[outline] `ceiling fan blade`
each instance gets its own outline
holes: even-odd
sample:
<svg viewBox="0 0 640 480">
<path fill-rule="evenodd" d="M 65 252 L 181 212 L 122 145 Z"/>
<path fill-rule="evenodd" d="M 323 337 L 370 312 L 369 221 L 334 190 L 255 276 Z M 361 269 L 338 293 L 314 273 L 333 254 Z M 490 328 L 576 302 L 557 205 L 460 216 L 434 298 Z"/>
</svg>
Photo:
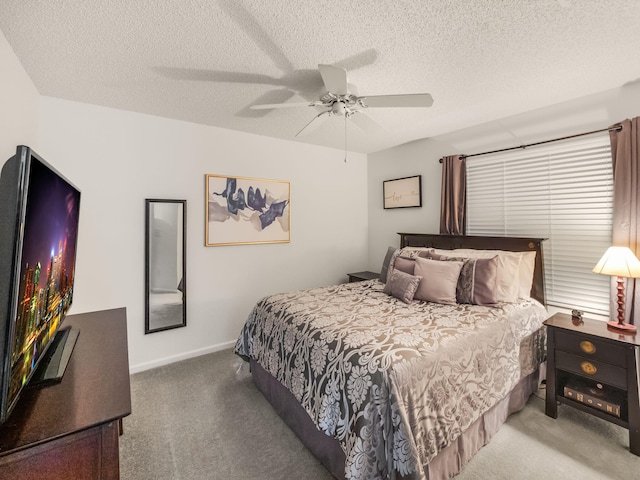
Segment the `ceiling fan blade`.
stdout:
<svg viewBox="0 0 640 480">
<path fill-rule="evenodd" d="M 168 67 L 157 66 L 159 67 L 150 67 L 153 71 L 167 78 L 177 80 L 226 82 L 233 83 L 263 84 L 268 85 L 283 86 L 282 80 L 266 75 L 241 72 L 232 72 L 224 71 L 186 68 Z"/>
<path fill-rule="evenodd" d="M 355 70 L 359 68 L 373 64 L 376 60 L 378 55 L 378 51 L 372 48 L 341 60 L 335 63 L 335 65 L 348 70 L 348 71 Z"/>
<path fill-rule="evenodd" d="M 347 72 L 345 69 L 333 66 L 332 65 L 320 64 L 318 67 L 327 91 L 336 95 L 347 95 Z"/>
<path fill-rule="evenodd" d="M 273 90 L 269 90 L 242 108 L 236 115 L 240 117 L 253 118 L 261 118 L 271 113 L 266 109 L 252 110 L 250 107 L 257 104 L 278 103 L 285 103 L 295 95 L 295 92 L 287 89 L 277 89 Z"/>
<path fill-rule="evenodd" d="M 334 114 L 330 111 L 326 111 L 321 113 L 315 117 L 296 134 L 295 137 L 307 135 L 311 133 L 317 129 L 321 125 L 330 117 Z"/>
<path fill-rule="evenodd" d="M 433 97 L 429 94 L 399 94 L 395 95 L 388 95 L 366 96 L 359 97 L 358 99 L 364 107 L 378 108 L 379 107 L 430 107 L 433 103 Z"/>
<path fill-rule="evenodd" d="M 282 47 L 270 36 L 258 20 L 254 14 L 250 13 L 248 9 L 235 0 L 217 0 L 219 5 L 244 33 L 254 41 L 255 45 L 267 55 L 282 72 L 290 72 L 294 70 L 293 66 L 289 60 L 282 51 Z"/>
<path fill-rule="evenodd" d="M 285 103 L 267 104 L 253 105 L 249 107 L 254 110 L 263 109 L 289 108 L 305 107 L 314 106 L 321 106 L 324 104 L 321 102 L 302 102 L 298 103 Z"/>
<path fill-rule="evenodd" d="M 382 134 L 387 132 L 383 127 L 361 111 L 353 111 L 349 118 L 356 126 L 366 133 L 375 135 L 376 134 Z"/>
</svg>

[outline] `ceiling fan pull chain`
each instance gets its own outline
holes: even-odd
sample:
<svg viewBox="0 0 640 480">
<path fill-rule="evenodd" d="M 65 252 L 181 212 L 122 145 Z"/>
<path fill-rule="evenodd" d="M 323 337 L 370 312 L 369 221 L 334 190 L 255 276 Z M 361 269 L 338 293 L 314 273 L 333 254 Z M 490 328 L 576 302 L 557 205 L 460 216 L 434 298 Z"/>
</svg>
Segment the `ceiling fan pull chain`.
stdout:
<svg viewBox="0 0 640 480">
<path fill-rule="evenodd" d="M 344 119 L 344 148 L 345 152 L 344 163 L 347 163 L 347 115 L 345 112 Z"/>
</svg>

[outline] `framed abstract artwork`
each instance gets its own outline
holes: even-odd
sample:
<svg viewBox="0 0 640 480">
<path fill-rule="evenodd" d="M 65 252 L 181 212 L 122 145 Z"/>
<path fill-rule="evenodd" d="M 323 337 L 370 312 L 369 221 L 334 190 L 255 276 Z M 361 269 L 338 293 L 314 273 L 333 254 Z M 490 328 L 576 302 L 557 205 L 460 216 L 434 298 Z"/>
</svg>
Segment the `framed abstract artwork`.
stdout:
<svg viewBox="0 0 640 480">
<path fill-rule="evenodd" d="M 422 201 L 421 174 L 416 176 L 407 177 L 383 181 L 383 189 L 384 209 L 402 208 L 411 207 L 422 207 Z"/>
<path fill-rule="evenodd" d="M 214 246 L 269 243 L 290 243 L 290 183 L 287 181 L 206 174 L 206 207 L 205 246 Z"/>
</svg>

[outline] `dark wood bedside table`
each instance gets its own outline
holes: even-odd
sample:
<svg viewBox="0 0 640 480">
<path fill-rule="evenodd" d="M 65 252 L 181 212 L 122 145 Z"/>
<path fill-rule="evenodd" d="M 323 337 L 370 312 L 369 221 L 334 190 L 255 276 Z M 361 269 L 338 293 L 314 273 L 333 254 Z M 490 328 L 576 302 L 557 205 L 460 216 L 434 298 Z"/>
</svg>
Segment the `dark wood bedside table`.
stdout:
<svg viewBox="0 0 640 480">
<path fill-rule="evenodd" d="M 623 335 L 607 328 L 607 322 L 589 319 L 575 320 L 569 315 L 563 314 L 555 314 L 544 322 L 547 327 L 547 377 L 545 414 L 557 419 L 559 403 L 571 406 L 621 426 L 629 430 L 630 451 L 640 457 L 640 380 L 638 376 L 640 357 L 640 341 L 636 335 Z M 593 402 L 588 403 L 588 392 L 578 400 L 575 393 L 565 392 L 565 387 L 571 388 L 576 385 L 585 386 L 599 394 L 604 407 L 595 407 Z M 606 405 L 619 405 L 619 417 L 615 408 L 606 411 Z M 576 399 L 568 398 L 570 394 Z"/>
<path fill-rule="evenodd" d="M 377 273 L 369 271 L 361 271 L 363 272 L 349 273 L 347 274 L 349 279 L 349 283 L 366 280 L 377 279 L 380 277 L 380 273 Z"/>
</svg>

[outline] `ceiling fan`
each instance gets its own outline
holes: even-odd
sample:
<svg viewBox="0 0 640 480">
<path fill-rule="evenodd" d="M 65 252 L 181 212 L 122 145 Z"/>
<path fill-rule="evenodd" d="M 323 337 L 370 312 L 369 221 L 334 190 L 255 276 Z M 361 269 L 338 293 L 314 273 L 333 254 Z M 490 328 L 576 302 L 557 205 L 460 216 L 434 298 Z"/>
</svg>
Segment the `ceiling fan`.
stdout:
<svg viewBox="0 0 640 480">
<path fill-rule="evenodd" d="M 372 132 L 383 129 L 362 111 L 368 108 L 403 107 L 430 107 L 433 103 L 433 99 L 430 94 L 399 94 L 387 95 L 359 96 L 356 87 L 348 82 L 346 70 L 332 65 L 320 64 L 318 68 L 327 91 L 318 101 L 298 103 L 285 103 L 253 105 L 250 109 L 268 109 L 306 107 L 319 107 L 327 109 L 316 116 L 297 133 L 296 137 L 306 135 L 314 131 L 328 119 L 334 116 L 340 116 L 352 120 L 355 125 L 366 132 Z"/>
</svg>

